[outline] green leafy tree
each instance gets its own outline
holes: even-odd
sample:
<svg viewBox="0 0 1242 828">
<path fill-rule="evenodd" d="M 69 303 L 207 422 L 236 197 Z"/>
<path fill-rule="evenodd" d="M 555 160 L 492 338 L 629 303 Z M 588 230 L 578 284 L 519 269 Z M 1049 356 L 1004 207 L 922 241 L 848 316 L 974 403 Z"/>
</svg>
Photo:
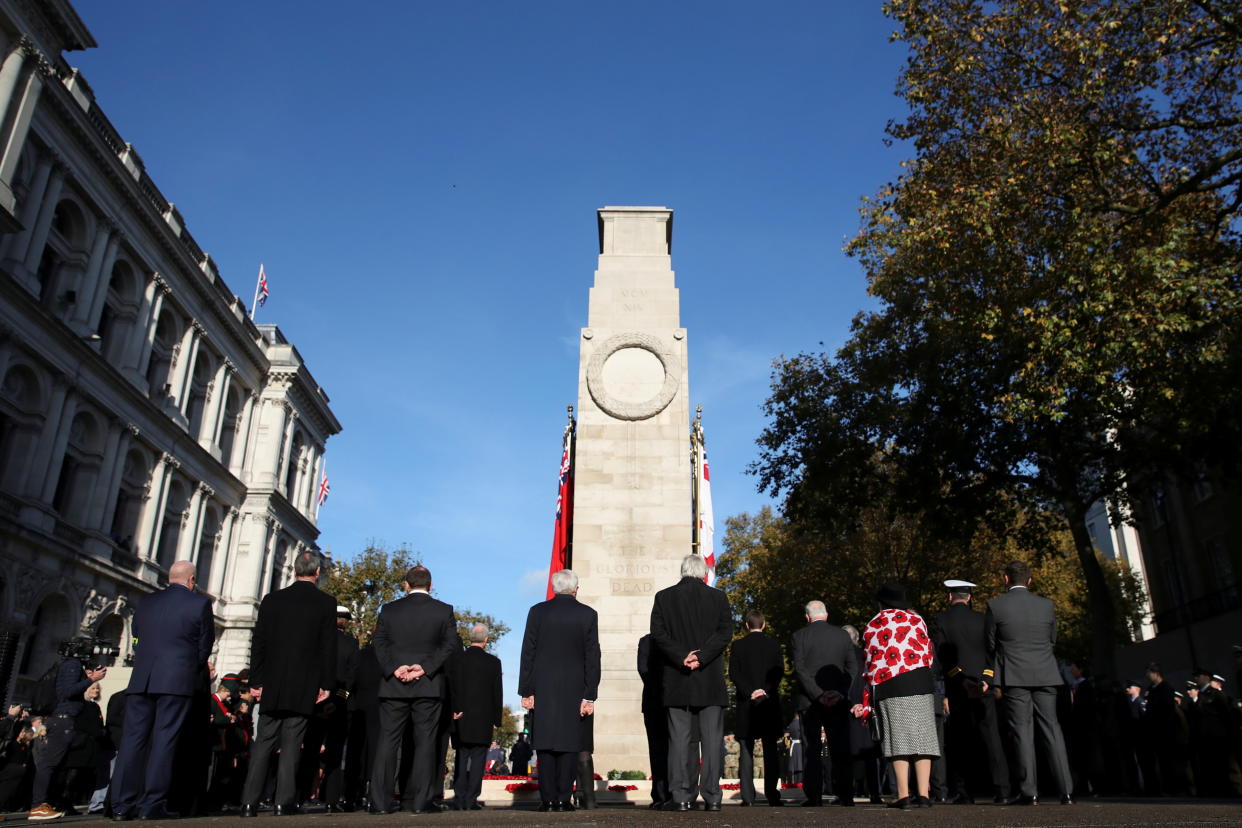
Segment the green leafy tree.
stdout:
<svg viewBox="0 0 1242 828">
<path fill-rule="evenodd" d="M 777 363 L 757 472 L 765 489 L 785 495 L 787 512 L 837 525 L 851 522 L 878 497 L 898 499 L 901 514 L 922 507 L 936 538 L 963 538 L 981 521 L 1022 528 L 1024 547 L 1053 555 L 1067 533 L 1084 579 L 1096 668 L 1108 674 L 1123 621 L 1110 582 L 1086 531 L 1085 516 L 1094 501 L 1106 500 L 1118 520 L 1130 515 L 1130 498 L 1148 476 L 1206 454 L 1236 457 L 1238 449 L 1240 279 L 1239 209 L 1242 204 L 1242 48 L 1238 5 L 1210 0 L 1098 0 L 891 0 L 886 7 L 911 55 L 897 85 L 910 114 L 887 130 L 916 153 L 897 180 L 863 203 L 861 231 L 846 249 L 862 263 L 879 309 L 856 317 L 850 339 L 835 355 L 799 355 Z M 871 460 L 880 451 L 892 462 L 880 467 Z"/>
<path fill-rule="evenodd" d="M 370 642 L 382 606 L 405 595 L 402 585 L 410 567 L 422 564 L 421 558 L 407 548 L 401 547 L 391 551 L 372 540 L 364 550 L 349 560 L 334 562 L 327 578 L 321 580 L 320 587 L 336 598 L 338 604 L 350 608 L 352 616 L 348 632 L 364 644 Z M 491 649 L 511 629 L 504 622 L 488 614 L 475 612 L 471 608 L 454 605 L 458 633 L 464 647 L 469 644 L 469 630 L 475 623 L 482 623 L 489 627 L 490 634 L 487 650 Z"/>
</svg>

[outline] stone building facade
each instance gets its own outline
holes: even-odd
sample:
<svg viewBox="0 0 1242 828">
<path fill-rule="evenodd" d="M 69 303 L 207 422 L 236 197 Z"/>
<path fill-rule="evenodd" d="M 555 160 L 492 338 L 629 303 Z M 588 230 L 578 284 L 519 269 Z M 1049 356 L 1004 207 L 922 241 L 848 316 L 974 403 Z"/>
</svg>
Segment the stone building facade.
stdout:
<svg viewBox="0 0 1242 828">
<path fill-rule="evenodd" d="M 129 650 L 129 620 L 137 598 L 165 584 L 169 564 L 183 558 L 197 563 L 200 589 L 213 598 L 217 625 L 216 662 L 222 670 L 242 668 L 248 660 L 250 632 L 262 595 L 290 581 L 293 557 L 302 550 L 317 549 L 316 492 L 327 440 L 341 430 L 325 395 L 296 349 L 274 325 L 256 325 L 187 230 L 184 219 L 148 176 L 138 155 L 106 118 L 81 74 L 67 63 L 63 53 L 97 45 L 66 0 L 0 0 L 0 692 L 17 700 L 54 659 L 56 643 L 76 634 L 100 634 Z"/>
</svg>

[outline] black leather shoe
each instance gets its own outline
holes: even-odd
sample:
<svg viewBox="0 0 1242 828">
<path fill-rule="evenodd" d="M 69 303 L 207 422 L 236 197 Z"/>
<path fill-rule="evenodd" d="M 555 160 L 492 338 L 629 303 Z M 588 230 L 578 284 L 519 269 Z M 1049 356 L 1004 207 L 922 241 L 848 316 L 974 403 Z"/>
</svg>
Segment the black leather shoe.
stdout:
<svg viewBox="0 0 1242 828">
<path fill-rule="evenodd" d="M 993 798 L 993 804 L 998 805 L 1004 805 L 1008 804 L 1008 797 L 1002 794 L 996 794 Z"/>
<path fill-rule="evenodd" d="M 285 805 L 276 805 L 274 808 L 274 816 L 287 816 L 301 814 L 301 809 L 295 804 L 287 804 Z"/>
<path fill-rule="evenodd" d="M 256 806 L 246 804 L 241 806 L 241 808 L 239 816 L 244 818 L 257 816 L 257 810 Z"/>
<path fill-rule="evenodd" d="M 180 815 L 176 813 L 168 811 L 164 805 L 161 804 L 156 806 L 149 811 L 139 816 L 139 820 L 150 821 L 164 821 L 177 819 Z"/>
<path fill-rule="evenodd" d="M 671 802 L 665 805 L 665 810 L 684 812 L 691 811 L 694 807 L 688 802 L 681 803 Z"/>
<path fill-rule="evenodd" d="M 1073 805 L 1077 803 L 1073 800 L 1070 796 L 1066 795 L 1061 797 L 1061 805 Z"/>
<path fill-rule="evenodd" d="M 563 812 L 571 812 L 577 810 L 573 803 L 568 801 L 560 803 L 560 807 L 559 810 Z"/>
<path fill-rule="evenodd" d="M 721 803 L 704 803 L 704 810 L 710 812 L 717 812 L 721 810 Z"/>
<path fill-rule="evenodd" d="M 749 807 L 753 804 L 750 802 L 742 800 L 739 804 L 742 807 Z"/>
<path fill-rule="evenodd" d="M 373 805 L 368 808 L 368 813 L 375 815 L 384 815 L 398 813 L 400 809 L 390 808 L 378 808 Z"/>
<path fill-rule="evenodd" d="M 892 802 L 888 803 L 886 807 L 892 809 L 909 810 L 911 807 L 911 799 L 907 796 L 898 799 Z"/>
<path fill-rule="evenodd" d="M 975 804 L 973 798 L 966 794 L 958 792 L 953 798 L 949 800 L 947 804 L 956 805 L 971 805 Z"/>
<path fill-rule="evenodd" d="M 836 804 L 843 807 L 853 807 L 855 804 L 854 798 L 852 796 L 847 798 L 840 798 Z"/>
<path fill-rule="evenodd" d="M 929 808 L 933 807 L 932 800 L 927 797 L 917 796 L 912 798 L 911 803 L 912 806 L 918 808 Z"/>
<path fill-rule="evenodd" d="M 807 800 L 801 803 L 801 807 L 822 807 L 822 801 Z"/>
<path fill-rule="evenodd" d="M 111 816 L 112 821 L 120 822 L 125 821 L 130 821 L 132 818 L 129 812 L 125 812 L 123 813 L 113 813 Z"/>
<path fill-rule="evenodd" d="M 769 807 L 784 807 L 786 803 L 782 800 L 778 799 L 767 802 Z"/>
<path fill-rule="evenodd" d="M 475 802 L 477 803 L 473 803 L 469 806 L 469 810 L 473 810 L 475 811 L 482 810 L 484 806 L 480 803 Z"/>
<path fill-rule="evenodd" d="M 1006 804 L 1010 806 L 1034 806 L 1038 804 L 1036 797 L 1030 796 L 1020 795 L 1006 802 Z"/>
<path fill-rule="evenodd" d="M 549 812 L 557 810 L 553 803 L 545 802 L 541 802 L 541 803 L 537 810 L 540 812 Z"/>
</svg>

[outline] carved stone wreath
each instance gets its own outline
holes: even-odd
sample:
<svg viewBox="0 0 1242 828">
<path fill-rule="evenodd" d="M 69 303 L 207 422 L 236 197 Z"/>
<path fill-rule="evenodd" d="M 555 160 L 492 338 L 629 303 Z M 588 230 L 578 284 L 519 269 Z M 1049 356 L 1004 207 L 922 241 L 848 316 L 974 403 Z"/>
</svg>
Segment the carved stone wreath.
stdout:
<svg viewBox="0 0 1242 828">
<path fill-rule="evenodd" d="M 633 421 L 647 419 L 660 413 L 671 403 L 679 387 L 680 367 L 677 357 L 666 349 L 658 337 L 648 334 L 633 332 L 618 334 L 603 342 L 593 353 L 587 366 L 587 386 L 593 400 L 605 413 L 619 420 Z M 660 362 L 664 371 L 664 383 L 659 392 L 647 400 L 639 402 L 627 402 L 616 399 L 607 392 L 603 376 L 604 365 L 613 354 L 627 348 L 638 348 L 653 354 Z"/>
</svg>

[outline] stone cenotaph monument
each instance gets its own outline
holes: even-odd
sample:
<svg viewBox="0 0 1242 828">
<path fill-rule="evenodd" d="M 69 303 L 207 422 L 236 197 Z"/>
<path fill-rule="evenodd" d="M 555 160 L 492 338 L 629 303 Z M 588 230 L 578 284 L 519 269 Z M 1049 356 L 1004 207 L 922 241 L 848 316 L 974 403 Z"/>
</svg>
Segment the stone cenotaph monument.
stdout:
<svg viewBox="0 0 1242 828">
<path fill-rule="evenodd" d="M 635 667 L 638 638 L 648 633 L 654 593 L 678 581 L 680 559 L 692 551 L 691 461 L 686 332 L 679 322 L 679 295 L 670 258 L 673 211 L 664 207 L 629 207 L 598 209 L 600 256 L 589 298 L 588 327 L 581 330 L 574 500 L 572 568 L 580 575 L 579 599 L 598 610 L 603 672 L 594 722 L 595 770 L 603 776 L 609 769 L 650 771 L 641 708 L 642 684 Z"/>
</svg>

